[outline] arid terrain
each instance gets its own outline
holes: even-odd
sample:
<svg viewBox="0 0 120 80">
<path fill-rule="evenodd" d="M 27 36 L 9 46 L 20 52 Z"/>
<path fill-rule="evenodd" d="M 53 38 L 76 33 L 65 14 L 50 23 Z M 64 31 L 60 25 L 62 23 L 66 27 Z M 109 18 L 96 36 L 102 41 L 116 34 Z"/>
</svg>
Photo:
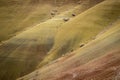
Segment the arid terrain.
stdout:
<svg viewBox="0 0 120 80">
<path fill-rule="evenodd" d="M 0 80 L 120 80 L 120 0 L 0 0 Z"/>
</svg>

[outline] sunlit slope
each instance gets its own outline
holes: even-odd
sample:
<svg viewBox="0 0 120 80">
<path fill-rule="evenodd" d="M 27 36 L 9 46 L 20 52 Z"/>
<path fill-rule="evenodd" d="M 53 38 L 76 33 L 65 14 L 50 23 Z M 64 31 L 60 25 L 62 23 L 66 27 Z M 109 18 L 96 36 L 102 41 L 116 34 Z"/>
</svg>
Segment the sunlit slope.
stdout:
<svg viewBox="0 0 120 80">
<path fill-rule="evenodd" d="M 79 3 L 78 6 L 75 7 L 75 9 L 74 8 L 72 10 L 69 11 L 69 13 L 68 12 L 66 12 L 62 14 L 60 16 L 66 17 L 66 16 L 64 16 L 65 14 L 68 15 L 70 18 L 72 15 L 71 14 L 74 14 L 77 15 L 80 14 L 81 12 L 86 11 L 86 9 L 89 9 L 90 7 L 92 7 L 97 4 L 105 0 L 80 0 L 78 3 Z M 80 3 L 79 2 L 80 2 Z"/>
<path fill-rule="evenodd" d="M 53 0 L 45 0 L 47 1 L 41 0 L 24 0 L 26 1 L 22 0 L 0 0 L 0 24 L 1 22 L 0 26 L 1 30 L 0 28 L 0 42 L 8 39 L 14 36 L 19 32 L 23 30 L 28 27 L 32 27 L 39 23 L 47 20 L 48 19 L 52 18 L 52 16 L 50 14 L 52 10 L 56 10 L 58 11 L 56 15 L 60 14 L 65 11 L 71 9 L 75 6 L 78 5 L 78 3 L 77 5 L 78 0 L 72 1 L 74 0 L 66 0 L 68 1 L 64 0 L 61 1 L 57 0 L 56 2 Z M 84 11 L 90 7 L 103 0 L 97 1 L 95 0 L 93 1 L 86 0 L 82 2 L 79 7 L 76 8 L 78 9 L 72 9 L 74 10 L 72 11 L 68 12 L 71 13 L 71 14 L 65 13 L 64 14 L 71 16 L 71 15 L 72 13 L 73 15 L 73 11 L 77 16 L 77 14 L 82 12 L 83 11 Z M 67 17 L 65 16 L 63 15 L 63 17 Z M 82 11 L 79 11 L 80 10 Z"/>
<path fill-rule="evenodd" d="M 46 58 L 40 63 L 40 67 L 46 64 L 55 59 L 56 59 L 62 55 L 68 52 L 72 51 L 78 47 L 82 44 L 84 44 L 84 45 L 91 40 L 95 39 L 97 34 L 101 32 L 103 30 L 109 27 L 119 18 L 120 14 L 120 1 L 116 0 L 112 1 L 113 0 L 107 0 L 103 2 L 88 10 L 77 16 L 77 17 L 63 25 L 56 36 L 55 41 L 55 43 L 53 47 L 49 53 L 48 54 Z"/>
<path fill-rule="evenodd" d="M 56 34 L 64 23 L 66 23 L 63 19 L 66 17 L 69 17 L 71 19 L 75 17 L 71 16 L 68 16 L 73 14 L 70 14 L 75 12 L 73 11 L 77 8 L 73 8 L 68 11 L 66 11 L 62 13 L 59 15 L 57 15 L 51 19 L 48 20 L 44 22 L 40 23 L 36 25 L 32 28 L 28 29 L 29 30 L 24 31 L 18 35 L 17 35 L 10 39 L 4 42 L 0 45 L 0 71 L 1 71 L 0 75 L 0 79 L 5 80 L 9 80 L 11 77 L 11 80 L 14 80 L 19 77 L 31 72 L 32 71 L 36 69 L 36 67 L 41 60 L 45 57 L 47 53 L 52 47 L 54 43 L 54 38 L 56 35 Z M 80 5 L 81 8 L 78 11 L 78 13 L 80 13 L 86 9 L 88 8 L 84 8 L 84 6 L 83 5 L 83 9 Z M 61 7 L 60 9 L 61 11 L 63 7 Z M 63 14 L 66 13 L 68 14 Z M 65 17 L 63 17 L 64 15 Z M 77 17 L 77 14 L 76 15 Z"/>
<path fill-rule="evenodd" d="M 96 39 L 89 43 L 85 46 L 76 50 L 75 51 L 70 53 L 69 55 L 65 55 L 65 56 L 57 60 L 52 63 L 45 66 L 24 77 L 17 79 L 20 80 L 22 79 L 27 80 L 32 79 L 49 80 L 80 80 L 93 79 L 98 80 L 115 78 L 116 75 L 120 65 L 120 53 L 119 55 L 120 49 L 120 20 L 117 21 L 112 25 L 110 29 L 109 29 L 105 32 L 104 33 L 99 35 Z"/>
<path fill-rule="evenodd" d="M 49 1 L 50 3 L 40 0 L 0 0 L 0 42 L 8 39 L 14 36 L 19 32 L 23 30 L 28 27 L 32 27 L 41 22 L 46 21 L 46 20 L 51 18 L 51 15 L 50 14 L 52 10 L 57 9 L 59 14 L 60 13 L 63 12 L 73 7 L 74 6 L 76 5 L 72 3 L 70 3 L 67 5 L 64 4 L 64 5 L 58 7 L 57 5 L 51 3 L 54 3 L 54 1 Z M 58 4 L 60 3 L 55 3 Z"/>
<path fill-rule="evenodd" d="M 119 80 L 120 78 L 119 79 L 120 64 L 120 49 L 117 50 L 112 52 L 108 52 L 107 55 L 105 55 L 95 60 L 91 61 L 88 63 L 82 66 L 78 67 L 74 69 L 64 73 L 61 75 L 57 77 L 55 78 L 57 79 L 50 79 L 53 80 L 89 80 L 93 79 L 98 80 L 104 80 L 102 79 L 107 80 Z M 50 80 L 49 78 L 48 80 Z"/>
<path fill-rule="evenodd" d="M 82 61 L 82 58 L 84 58 L 83 61 L 84 62 L 80 61 L 80 63 L 83 63 L 87 60 L 88 61 L 87 63 L 80 66 L 64 72 L 59 75 L 55 76 L 55 78 L 53 79 L 47 79 L 50 80 L 89 80 L 93 79 L 98 80 L 107 80 L 109 79 L 114 80 L 114 79 L 118 80 L 120 79 L 119 77 L 120 61 L 120 37 L 119 39 L 120 33 L 120 18 L 119 21 L 114 24 L 111 29 L 99 36 L 98 39 L 97 39 L 87 46 L 86 47 L 90 46 L 92 43 L 94 48 L 93 50 L 95 51 L 93 53 L 92 50 L 89 52 L 81 54 L 81 56 L 80 57 Z M 94 45 L 99 45 L 96 47 L 94 47 Z M 88 58 L 88 60 L 86 59 Z"/>
</svg>

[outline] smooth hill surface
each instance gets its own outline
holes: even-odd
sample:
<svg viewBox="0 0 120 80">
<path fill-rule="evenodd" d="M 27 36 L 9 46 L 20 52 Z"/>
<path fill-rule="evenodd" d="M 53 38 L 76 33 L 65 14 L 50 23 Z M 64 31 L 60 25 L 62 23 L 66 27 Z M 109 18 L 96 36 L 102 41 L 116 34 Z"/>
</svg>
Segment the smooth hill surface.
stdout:
<svg viewBox="0 0 120 80">
<path fill-rule="evenodd" d="M 22 30 L 24 30 L 24 28 L 28 27 L 32 27 L 34 25 L 39 22 L 44 21 L 49 18 L 50 18 L 49 13 L 49 12 L 52 7 L 53 6 L 48 5 L 44 5 L 45 6 L 44 7 L 48 8 L 46 10 L 40 6 L 42 6 L 41 3 L 38 7 L 38 5 L 33 5 L 29 4 L 29 2 L 28 1 L 24 1 L 24 3 L 21 3 L 21 1 L 16 1 L 19 2 L 15 4 L 14 1 L 10 0 L 9 1 L 7 0 L 0 0 L 0 14 L 1 12 L 0 17 L 0 24 L 1 22 L 0 26 L 1 30 L 0 28 L 0 41 L 6 40 L 16 35 L 16 33 Z M 40 10 L 42 11 L 37 11 Z"/>
<path fill-rule="evenodd" d="M 86 45 L 85 47 L 77 49 L 76 51 L 70 53 L 70 54 L 63 57 L 50 64 L 43 67 L 44 68 L 39 69 L 28 75 L 24 77 L 17 79 L 19 80 L 23 79 L 24 80 L 32 80 L 30 79 L 37 80 L 37 79 L 44 80 L 92 80 L 90 79 L 96 80 L 100 80 L 104 79 L 105 80 L 109 79 L 111 80 L 115 79 L 119 80 L 120 58 L 120 38 L 120 20 L 117 20 L 111 27 L 111 28 L 106 31 L 98 36 L 96 39 Z"/>
<path fill-rule="evenodd" d="M 120 62 L 119 64 L 120 60 L 120 37 L 119 39 L 120 33 L 120 20 L 114 24 L 111 29 L 110 29 L 106 32 L 99 36 L 98 39 L 97 39 L 88 45 L 89 47 L 92 43 L 94 48 L 90 49 L 91 51 L 88 51 L 90 52 L 84 54 L 84 53 L 82 54 L 81 52 L 81 60 L 84 59 L 84 60 L 79 62 L 83 63 L 87 61 L 88 61 L 88 62 L 80 66 L 75 68 L 76 69 L 69 70 L 66 72 L 61 74 L 63 75 L 59 77 L 58 75 L 55 79 L 55 80 L 88 80 L 92 79 L 96 80 L 100 80 L 104 79 L 105 80 L 109 79 L 113 80 L 115 79 L 119 80 L 119 74 Z M 94 45 L 97 45 L 97 47 L 94 47 Z M 93 50 L 95 51 L 92 52 L 92 50 Z M 50 79 L 53 80 L 54 80 L 54 79 Z M 80 51 L 79 49 L 78 51 Z M 98 47 L 99 46 L 101 47 Z"/>
<path fill-rule="evenodd" d="M 115 1 L 108 0 L 104 1 L 93 7 L 88 10 L 87 10 L 73 19 L 68 22 L 61 27 L 57 34 L 55 38 L 55 43 L 53 47 L 45 58 L 40 64 L 39 66 L 41 67 L 42 66 L 49 63 L 54 60 L 60 57 L 66 53 L 70 52 L 74 50 L 80 46 L 80 45 L 84 44 L 84 45 L 90 41 L 95 39 L 98 33 L 102 32 L 101 31 L 106 29 L 110 27 L 115 22 L 116 22 L 117 19 L 119 19 L 120 13 L 120 1 L 114 0 Z"/>
<path fill-rule="evenodd" d="M 36 68 L 40 62 L 41 61 L 43 60 L 47 53 L 52 47 L 54 43 L 54 39 L 57 33 L 62 26 L 62 25 L 66 23 L 63 19 L 67 17 L 68 17 L 71 19 L 73 19 L 72 13 L 74 13 L 74 11 L 79 14 L 83 12 L 89 8 L 97 4 L 96 0 L 94 3 L 90 3 L 90 5 L 88 1 L 88 7 L 86 8 L 87 7 L 82 5 L 84 4 L 77 5 L 77 7 L 72 7 L 74 8 L 70 9 L 69 10 L 64 12 L 64 10 L 69 9 L 67 8 L 71 5 L 66 6 L 62 6 L 56 9 L 59 11 L 59 9 L 61 13 L 58 13 L 56 16 L 49 19 L 44 22 L 39 21 L 37 21 L 41 23 L 35 25 L 34 27 L 30 28 L 26 29 L 28 30 L 22 31 L 22 32 L 6 41 L 2 42 L 2 43 L 0 46 L 0 71 L 1 71 L 0 75 L 0 79 L 5 80 L 14 80 L 19 77 L 22 76 L 23 76 L 31 72 L 36 69 Z M 33 12 L 32 15 L 28 15 L 31 16 L 36 16 L 36 18 L 38 18 L 36 14 Z M 41 10 L 40 12 L 39 9 L 35 10 L 39 12 L 37 14 L 41 14 Z M 24 23 L 29 25 L 29 22 L 25 21 Z M 46 4 L 42 5 L 45 6 L 50 7 Z M 30 20 L 33 18 L 28 18 L 26 19 Z M 42 7 L 43 9 L 47 7 Z M 12 28 L 8 28 L 11 29 L 12 31 Z M 77 18 L 77 13 L 76 16 Z M 17 27 L 12 27 L 15 28 Z M 4 32 L 6 32 L 5 30 Z M 40 8 L 40 5 L 39 6 Z M 43 21 L 43 18 L 42 19 Z"/>
<path fill-rule="evenodd" d="M 16 35 L 27 28 L 32 27 L 33 27 L 41 22 L 43 22 L 51 18 L 52 18 L 51 15 L 50 16 L 52 10 L 57 9 L 59 14 L 60 13 L 63 12 L 69 9 L 74 7 L 77 4 L 73 3 L 70 3 L 70 1 L 67 5 L 65 4 L 60 5 L 60 6 L 53 4 L 51 4 L 55 2 L 52 0 L 47 0 L 50 2 L 39 0 L 0 0 L 0 42 L 6 40 L 7 40 L 12 37 Z M 60 3 L 55 3 L 58 4 Z"/>
<path fill-rule="evenodd" d="M 120 59 L 120 4 L 120 0 L 24 0 L 0 0 L 0 58 L 0 80 L 58 80 L 94 80 L 119 79 Z"/>
</svg>

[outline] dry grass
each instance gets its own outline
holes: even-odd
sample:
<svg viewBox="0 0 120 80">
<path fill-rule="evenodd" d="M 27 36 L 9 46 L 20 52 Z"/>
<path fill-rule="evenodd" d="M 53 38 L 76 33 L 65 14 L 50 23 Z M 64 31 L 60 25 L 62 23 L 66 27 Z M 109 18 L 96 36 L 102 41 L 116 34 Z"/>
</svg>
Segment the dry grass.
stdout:
<svg viewBox="0 0 120 80">
<path fill-rule="evenodd" d="M 120 6 L 120 2 L 118 1 L 107 1 L 103 2 L 92 8 L 84 12 L 68 22 L 62 26 L 57 34 L 55 39 L 55 43 L 53 47 L 49 53 L 48 54 L 46 58 L 40 63 L 40 67 L 60 57 L 64 54 L 72 50 L 74 50 L 79 47 L 80 44 L 85 43 L 85 44 L 90 41 L 96 38 L 97 34 L 101 32 L 103 30 L 111 26 L 112 26 L 113 23 L 117 21 L 118 18 L 119 20 L 120 13 L 120 9 L 119 11 Z"/>
<path fill-rule="evenodd" d="M 50 10 L 52 6 L 47 4 L 44 4 L 42 8 L 41 5 L 37 6 L 34 6 L 34 8 L 29 15 L 25 16 L 27 17 L 19 23 L 19 27 L 15 27 L 7 28 L 9 27 L 2 28 L 5 30 L 2 35 L 2 37 L 5 31 L 6 33 L 6 30 L 10 30 L 18 29 L 19 34 L 4 42 L 0 45 L 0 63 L 1 61 L 0 68 L 1 70 L 0 79 L 5 80 L 9 80 L 10 77 L 12 79 L 10 80 L 15 80 L 16 78 L 27 74 L 28 73 L 29 73 L 35 69 L 36 69 L 37 64 L 43 59 L 46 54 L 52 47 L 54 43 L 54 38 L 59 29 L 64 23 L 63 19 L 60 17 L 55 17 L 51 19 L 44 22 L 40 23 L 43 18 L 41 14 L 46 13 L 46 12 L 50 14 Z M 68 6 L 63 6 L 56 9 L 60 12 L 66 11 L 65 10 L 69 8 L 67 7 L 72 7 L 75 5 L 71 4 L 66 5 Z M 31 25 L 33 25 L 37 23 L 39 22 L 39 24 L 38 24 L 33 27 L 29 28 L 26 30 L 22 32 L 19 31 L 21 31 L 20 28 L 24 29 L 23 28 L 25 24 L 25 26 L 33 24 Z M 48 19 L 48 16 L 47 15 L 44 15 L 44 20 L 46 16 Z M 25 6 L 28 7 L 30 10 L 30 7 L 29 6 Z M 17 16 L 13 16 L 16 18 L 17 18 Z M 4 37 L 8 37 L 6 36 L 4 35 Z M 43 9 L 46 8 L 48 9 Z M 18 16 L 21 17 L 23 16 Z M 3 10 L 5 10 L 4 8 Z M 42 9 L 42 13 L 41 11 Z M 26 10 L 25 12 L 27 12 Z M 48 10 L 49 12 L 47 12 Z M 64 10 L 63 9 L 64 7 Z"/>
<path fill-rule="evenodd" d="M 103 34 L 102 34 L 95 40 L 94 40 L 85 46 L 85 47 L 77 49 L 77 50 L 71 53 L 75 54 L 73 55 L 67 59 L 66 60 L 62 59 L 61 60 L 49 65 L 44 66 L 44 67 L 37 70 L 30 74 L 23 77 L 22 78 L 26 80 L 36 78 L 36 79 L 49 80 L 69 80 L 67 79 L 71 80 L 88 79 L 88 80 L 94 78 L 98 80 L 101 80 L 101 78 L 105 79 L 105 80 L 109 78 L 115 78 L 115 75 L 110 73 L 116 73 L 118 71 L 117 66 L 119 66 L 120 56 L 119 52 L 120 48 L 120 37 L 119 39 L 120 33 L 120 20 L 118 20 L 112 27 Z M 74 74 L 78 74 L 75 79 L 72 78 Z M 34 76 L 36 72 L 37 71 L 39 72 L 38 76 Z M 116 70 L 110 69 L 113 68 L 111 67 L 116 68 Z M 81 73 L 79 72 L 84 71 Z M 84 73 L 86 74 L 81 74 Z M 65 58 L 67 58 L 66 56 Z M 102 70 L 99 70 L 100 69 Z M 56 78 L 58 79 L 55 79 Z"/>
</svg>

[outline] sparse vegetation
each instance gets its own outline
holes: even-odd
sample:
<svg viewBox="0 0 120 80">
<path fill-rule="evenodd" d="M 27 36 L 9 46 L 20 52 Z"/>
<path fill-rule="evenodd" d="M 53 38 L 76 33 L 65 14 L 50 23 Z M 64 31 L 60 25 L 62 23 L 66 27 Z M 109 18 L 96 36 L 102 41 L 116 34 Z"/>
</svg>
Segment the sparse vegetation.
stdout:
<svg viewBox="0 0 120 80">
<path fill-rule="evenodd" d="M 98 34 L 105 29 L 111 26 L 110 24 L 116 22 L 117 19 L 118 21 L 118 17 L 120 13 L 119 7 L 120 9 L 120 3 L 116 1 L 106 1 L 104 2 L 103 2 L 92 8 L 84 12 L 73 19 L 69 21 L 61 27 L 55 38 L 55 43 L 52 49 L 50 50 L 49 55 L 47 55 L 45 59 L 40 63 L 40 66 L 42 66 L 58 58 L 63 54 L 67 53 L 69 50 L 78 48 L 79 44 L 82 43 L 88 42 L 92 40 L 92 37 L 96 37 L 97 35 Z"/>
<path fill-rule="evenodd" d="M 119 79 L 117 72 L 120 68 L 120 36 L 120 1 L 118 0 L 0 0 L 0 58 L 0 80 L 40 80 L 84 80 L 94 79 L 96 80 Z"/>
</svg>

